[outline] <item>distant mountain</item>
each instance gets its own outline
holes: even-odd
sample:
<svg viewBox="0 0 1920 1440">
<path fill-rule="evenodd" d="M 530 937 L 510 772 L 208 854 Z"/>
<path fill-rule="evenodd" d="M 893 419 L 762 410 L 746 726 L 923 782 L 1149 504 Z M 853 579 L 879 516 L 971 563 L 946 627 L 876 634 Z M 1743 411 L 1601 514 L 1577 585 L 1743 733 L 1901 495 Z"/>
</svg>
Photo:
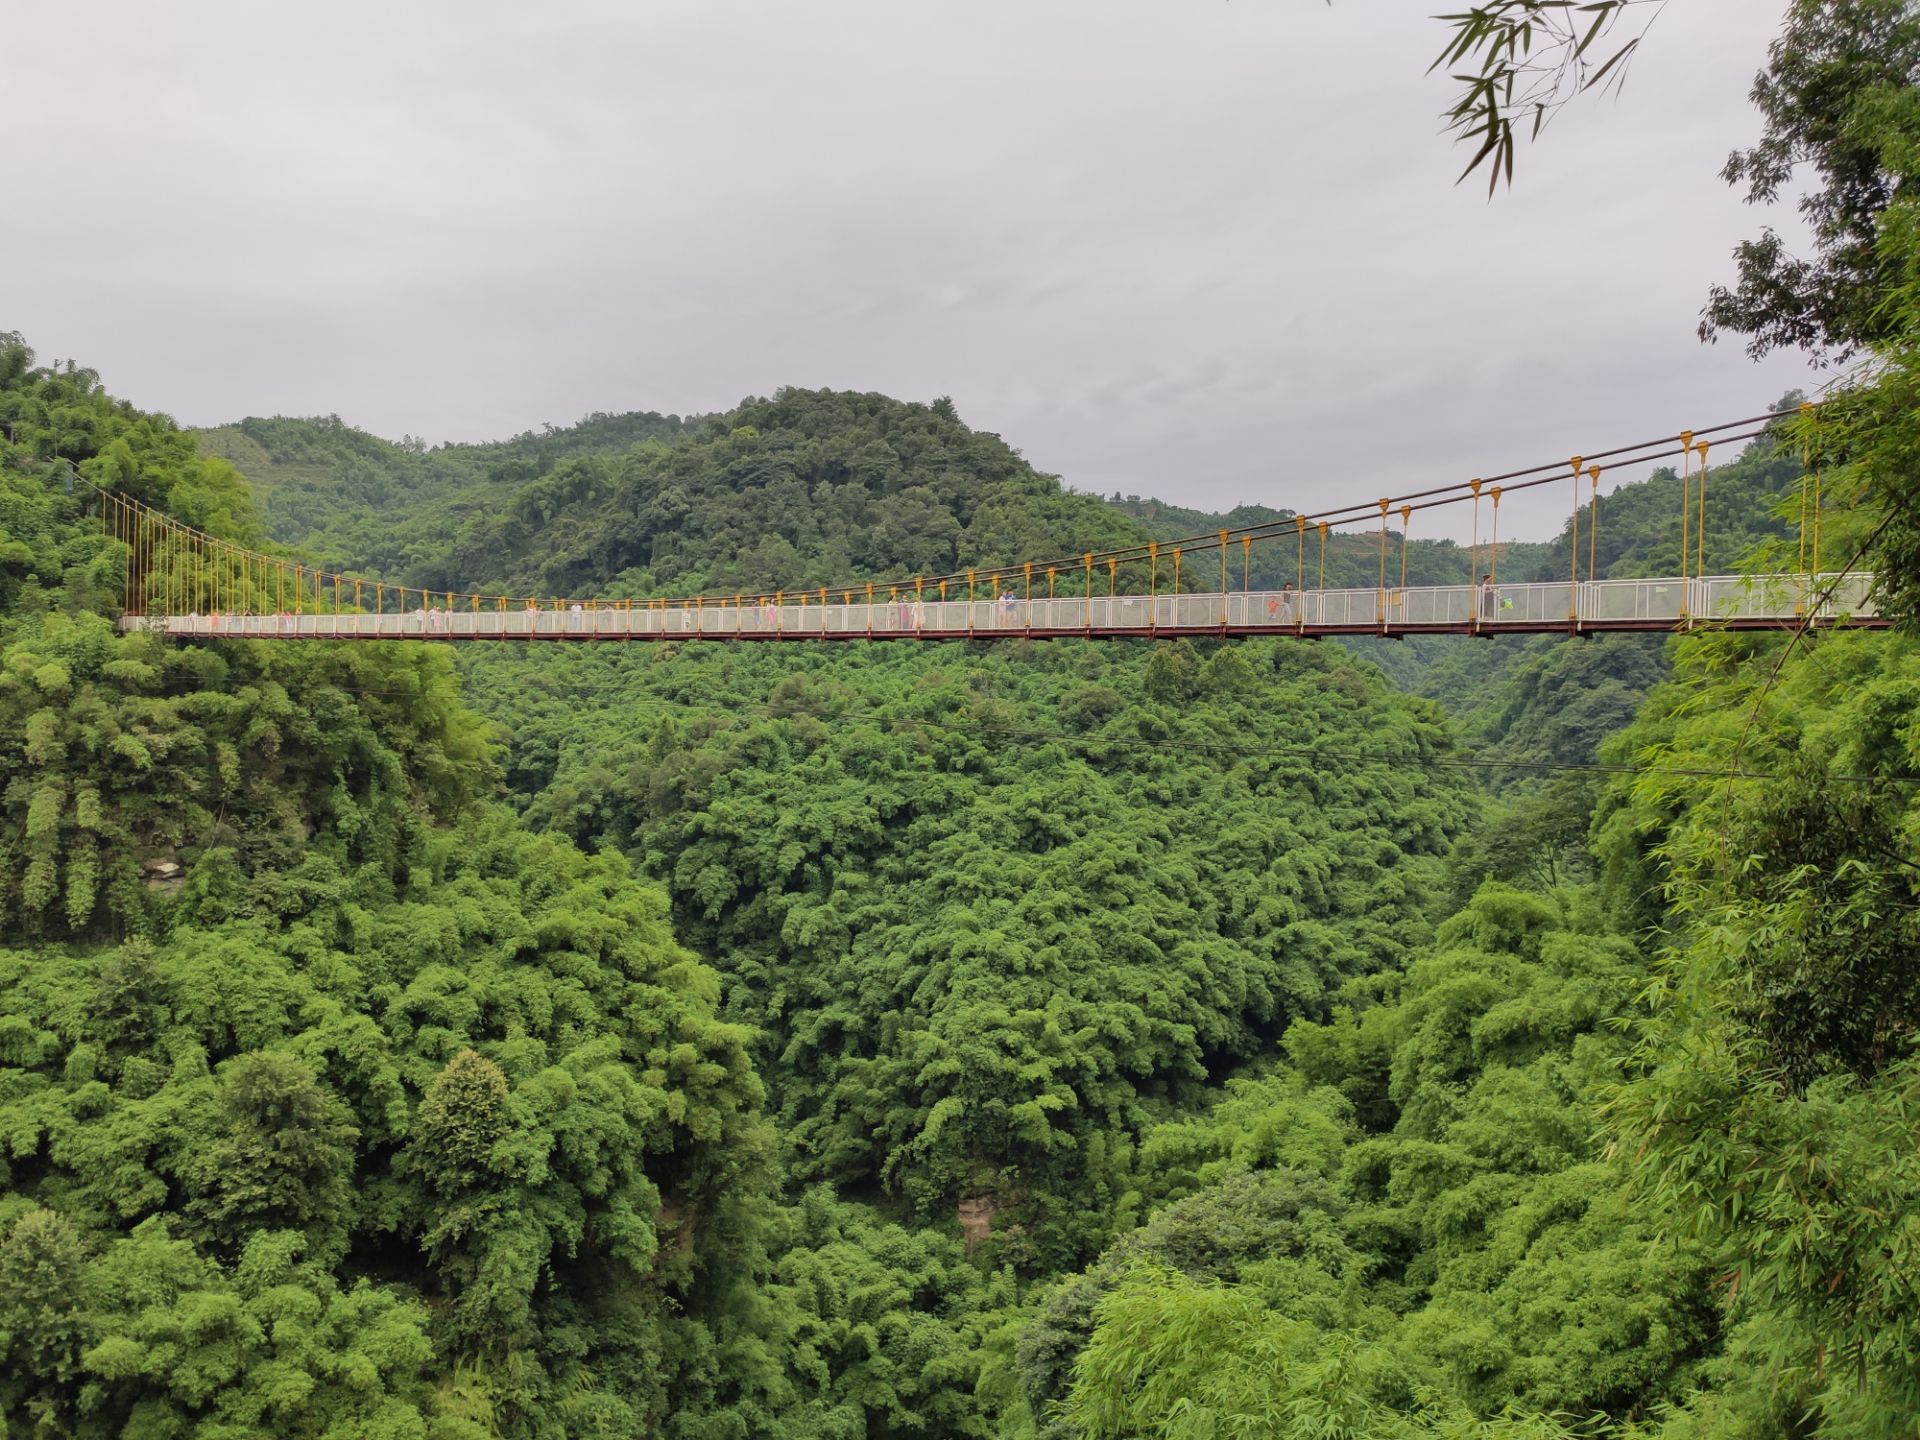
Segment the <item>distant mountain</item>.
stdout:
<svg viewBox="0 0 1920 1440">
<path fill-rule="evenodd" d="M 649 414 L 592 417 L 581 425 L 493 445 L 419 447 L 383 441 L 334 420 L 250 420 L 202 434 L 203 451 L 225 457 L 253 482 L 274 535 L 332 565 L 413 585 L 511 593 L 644 595 L 810 588 L 869 577 L 907 578 L 1138 543 L 1146 532 L 1095 499 L 1070 493 L 996 436 L 965 427 L 946 400 L 917 404 L 850 392 L 784 390 L 721 415 L 692 420 Z"/>
<path fill-rule="evenodd" d="M 251 482 L 274 538 L 305 550 L 323 565 L 418 585 L 456 585 L 469 577 L 450 575 L 442 561 L 453 536 L 494 512 L 528 486 L 578 456 L 620 454 L 639 444 L 671 444 L 700 421 L 649 412 L 592 415 L 573 426 L 523 434 L 501 442 L 428 448 L 416 440 L 388 441 L 346 424 L 340 417 L 250 419 L 197 433 L 201 454 L 227 459 Z"/>
<path fill-rule="evenodd" d="M 1318 535 L 1289 536 L 1289 512 L 1254 505 L 1213 513 L 1137 496 L 1101 498 L 1073 491 L 1032 466 L 999 436 L 967 428 L 945 399 L 922 405 L 873 394 L 788 389 L 714 416 L 686 418 L 649 412 L 603 415 L 494 444 L 434 446 L 382 440 L 333 418 L 249 420 L 199 434 L 201 453 L 227 458 L 252 484 L 273 535 L 332 567 L 426 588 L 549 596 L 759 593 L 1002 565 L 1278 522 L 1277 533 L 1228 550 L 1227 584 L 1269 589 L 1298 578 L 1335 587 L 1375 585 L 1382 570 L 1378 531 L 1334 533 L 1322 558 Z M 1402 689 L 1443 701 L 1466 736 L 1517 764 L 1590 760 L 1599 738 L 1624 720 L 1664 669 L 1661 640 L 1481 642 L 1438 638 L 1350 643 Z M 1707 556 L 1715 570 L 1790 536 L 1776 510 L 1795 490 L 1801 471 L 1789 448 L 1765 438 L 1711 472 Z M 1595 567 L 1604 578 L 1677 572 L 1682 479 L 1665 468 L 1603 495 Z M 1551 541 L 1502 545 L 1498 573 L 1508 583 L 1562 577 L 1572 535 L 1567 528 Z M 1454 541 L 1412 540 L 1403 568 L 1410 584 L 1467 583 L 1472 557 Z M 1187 562 L 1186 588 L 1218 584 L 1218 553 L 1200 551 Z M 1391 585 L 1403 574 L 1400 542 L 1390 527 L 1384 567 Z"/>
</svg>

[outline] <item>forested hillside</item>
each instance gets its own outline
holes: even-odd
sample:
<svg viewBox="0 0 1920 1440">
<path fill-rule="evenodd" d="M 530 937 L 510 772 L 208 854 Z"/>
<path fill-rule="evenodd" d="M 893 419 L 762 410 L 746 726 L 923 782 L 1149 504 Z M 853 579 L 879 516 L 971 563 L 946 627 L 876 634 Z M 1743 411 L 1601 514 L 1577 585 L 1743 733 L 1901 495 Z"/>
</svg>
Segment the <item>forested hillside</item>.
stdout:
<svg viewBox="0 0 1920 1440">
<path fill-rule="evenodd" d="M 199 453 L 229 461 L 248 477 L 275 535 L 330 566 L 354 565 L 416 585 L 449 585 L 466 578 L 449 574 L 447 554 L 454 536 L 493 514 L 525 485 L 575 456 L 619 453 L 642 442 L 671 442 L 687 430 L 680 417 L 636 413 L 590 416 L 573 426 L 526 434 L 496 444 L 427 446 L 409 438 L 395 444 L 346 425 L 336 416 L 312 419 L 250 419 L 197 434 Z"/>
<path fill-rule="evenodd" d="M 257 482 L 273 532 L 344 568 L 415 586 L 563 596 L 791 590 L 872 576 L 938 573 L 1043 554 L 1073 554 L 1139 539 L 1141 533 L 1093 500 L 1070 495 L 994 436 L 967 429 L 945 399 L 923 406 L 854 393 L 790 390 L 699 422 L 648 414 L 590 417 L 576 426 L 495 445 L 421 448 L 391 444 L 333 421 L 249 420 L 201 435 L 205 453 L 230 457 Z"/>
<path fill-rule="evenodd" d="M 1756 201 L 1802 205 L 1804 254 L 1766 230 L 1709 298 L 1702 333 L 1861 363 L 1712 474 L 1706 569 L 1869 571 L 1891 627 L 1323 644 L 1290 638 L 811 645 L 570 645 L 178 638 L 120 623 L 144 564 L 107 519 L 116 492 L 236 544 L 411 586 L 564 596 L 764 591 L 949 571 L 1288 517 L 1252 506 L 1219 515 L 1070 489 L 939 401 L 787 389 L 716 415 L 604 414 L 492 444 L 388 443 L 331 416 L 187 430 L 0 332 L 0 1440 L 575 1440 L 1912 1440 L 1920 1434 L 1920 8 L 1910 0 L 1794 0 L 1754 93 L 1763 132 L 1724 172 Z M 1574 25 L 1555 85 L 1575 83 L 1629 0 L 1499 0 L 1444 18 L 1466 96 L 1451 119 L 1513 176 L 1501 111 L 1536 39 Z M 1667 470 L 1603 494 L 1595 571 L 1616 578 L 1678 571 L 1682 478 Z M 1394 580 L 1466 581 L 1474 556 L 1424 539 L 1388 552 Z M 1504 582 L 1565 574 L 1567 531 L 1502 549 Z M 1333 541 L 1327 584 L 1377 584 L 1378 536 Z M 1300 577 L 1284 539 L 1244 555 L 1243 584 Z"/>
<path fill-rule="evenodd" d="M 428 1435 L 621 1432 L 656 1423 L 701 1391 L 728 1322 L 704 1275 L 750 1264 L 773 1159 L 747 1032 L 716 1018 L 717 979 L 670 934 L 661 899 L 623 864 L 520 829 L 492 799 L 499 772 L 482 723 L 460 704 L 447 660 L 427 650 L 176 646 L 112 629 L 126 551 L 102 535 L 91 485 L 109 485 L 239 538 L 255 523 L 246 487 L 169 422 L 108 399 L 90 372 L 39 370 L 15 337 L 0 343 L 1 754 L 4 758 L 4 890 L 0 892 L 0 1409 L 9 1435 Z"/>
<path fill-rule="evenodd" d="M 1101 502 L 1063 490 L 994 437 L 967 430 L 945 402 L 916 406 L 869 395 L 788 391 L 699 422 L 637 411 L 491 445 L 425 447 L 387 442 L 328 420 L 250 420 L 199 435 L 201 453 L 230 459 L 247 477 L 274 536 L 349 572 L 428 588 L 616 596 L 737 590 L 752 593 L 1001 565 L 1155 537 L 1170 540 L 1291 515 L 1255 506 L 1214 515 L 1132 497 Z M 1462 738 L 1508 763 L 1502 783 L 1526 780 L 1529 764 L 1593 761 L 1599 739 L 1626 721 L 1664 667 L 1659 639 L 1469 641 L 1439 637 L 1387 643 L 1346 642 L 1402 690 L 1445 702 Z M 1716 457 L 1706 551 L 1715 570 L 1778 562 L 1801 469 L 1793 442 L 1773 437 Z M 1606 492 L 1593 564 L 1602 578 L 1677 573 L 1682 477 L 1664 469 Z M 1380 546 L 1374 533 L 1334 533 L 1323 557 L 1327 585 L 1371 587 L 1379 576 Z M 1561 577 L 1573 539 L 1570 525 L 1552 541 L 1503 542 L 1498 574 L 1515 582 Z M 1266 589 L 1303 578 L 1300 547 L 1285 535 L 1255 543 L 1230 580 Z M 1408 583 L 1466 583 L 1471 569 L 1469 552 L 1454 542 L 1416 539 L 1404 548 Z M 1305 583 L 1322 579 L 1317 542 L 1306 549 Z M 1389 579 L 1402 574 L 1398 530 L 1389 538 Z M 1770 408 L 1789 411 L 1799 398 L 1789 394 Z"/>
<path fill-rule="evenodd" d="M 902 1195 L 928 1217 L 964 1212 L 1008 1225 L 1007 1254 L 1058 1268 L 1105 1232 L 1084 1214 L 1086 1187 L 1124 1188 L 1129 1153 L 1143 1126 L 1265 1052 L 1294 1016 L 1322 1013 L 1345 981 L 1401 965 L 1445 893 L 1444 856 L 1472 812 L 1464 776 L 1418 768 L 1451 748 L 1433 712 L 1395 697 L 1333 649 L 1263 644 L 1216 650 L 1022 646 L 970 655 L 959 646 L 845 656 L 707 647 L 639 667 L 598 651 L 488 657 L 469 667 L 473 696 L 511 735 L 510 782 L 532 823 L 627 852 L 674 896 L 677 928 L 728 975 L 728 1014 L 754 1026 L 798 1175 Z"/>
<path fill-rule="evenodd" d="M 0 1400 L 9 1434 L 1032 1436 L 1076 1440 L 1179 1432 L 1396 1436 L 1896 1436 L 1920 1408 L 1900 1319 L 1915 1312 L 1906 1232 L 1920 1176 L 1902 1157 L 1919 995 L 1899 914 L 1910 905 L 1912 647 L 1888 636 L 1579 642 L 1462 646 L 1424 658 L 1425 681 L 1460 713 L 1399 692 L 1337 645 L 1035 643 L 831 649 L 192 645 L 113 632 L 124 555 L 88 513 L 97 482 L 241 539 L 304 539 L 277 497 L 334 487 L 340 456 L 274 459 L 253 486 L 196 439 L 7 344 L 0 677 L 7 871 L 0 970 Z M 940 452 L 986 457 L 914 522 L 956 546 L 1118 523 L 961 431 Z M 711 469 L 757 453 L 733 415 L 720 428 L 621 445 L 614 469 L 691 456 L 687 534 L 747 534 Z M 908 450 L 949 421 L 935 409 L 787 395 L 817 454 L 873 427 Z M 594 584 L 628 572 L 627 552 L 590 544 L 592 505 L 523 534 L 584 536 L 565 563 Z M 405 449 L 422 469 L 415 522 L 496 480 Z M 1794 485 L 1791 451 L 1771 444 L 1725 470 L 1759 496 Z M 1659 563 L 1629 504 L 1657 520 L 1659 476 L 1622 509 L 1620 566 Z M 809 511 L 786 518 L 817 560 L 852 532 Z M 1553 769 L 1596 749 L 1635 773 L 1603 780 Z M 352 503 L 305 541 L 376 523 Z M 1712 780 L 1730 763 L 1779 782 Z"/>
</svg>

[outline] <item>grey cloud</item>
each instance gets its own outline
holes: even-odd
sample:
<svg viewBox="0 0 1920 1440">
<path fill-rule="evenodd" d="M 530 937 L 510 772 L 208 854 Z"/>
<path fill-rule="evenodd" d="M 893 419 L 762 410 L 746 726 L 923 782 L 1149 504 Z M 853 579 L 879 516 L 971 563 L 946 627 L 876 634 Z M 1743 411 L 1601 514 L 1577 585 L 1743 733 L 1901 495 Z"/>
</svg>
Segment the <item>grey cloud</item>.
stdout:
<svg viewBox="0 0 1920 1440">
<path fill-rule="evenodd" d="M 1790 357 L 1754 366 L 1734 347 L 1700 348 L 1691 333 L 1701 298 L 1760 220 L 1714 179 L 1726 152 L 1758 128 L 1744 95 L 1780 17 L 1752 0 L 1692 0 L 1663 12 L 1621 100 L 1573 106 L 1523 158 L 1518 188 L 1493 200 L 1451 180 L 1463 157 L 1435 133 L 1445 82 L 1422 77 L 1440 32 L 1412 0 L 1033 5 L 1025 0 L 819 0 L 807 6 L 688 0 L 536 7 L 495 3 L 156 6 L 106 0 L 11 13 L 0 68 L 0 121 L 15 138 L 8 193 L 33 221 L 9 224 L 0 317 L 43 351 L 95 363 L 119 393 L 200 424 L 256 413 L 339 413 L 382 434 L 481 439 L 597 409 L 711 410 L 788 383 L 941 395 L 1071 484 L 1221 508 L 1244 500 L 1300 506 L 1498 469 L 1751 411 L 1805 376 Z M 1560 517 L 1545 499 L 1515 505 L 1513 524 L 1549 529 Z M 85 93 L 55 57 L 85 51 Z"/>
</svg>

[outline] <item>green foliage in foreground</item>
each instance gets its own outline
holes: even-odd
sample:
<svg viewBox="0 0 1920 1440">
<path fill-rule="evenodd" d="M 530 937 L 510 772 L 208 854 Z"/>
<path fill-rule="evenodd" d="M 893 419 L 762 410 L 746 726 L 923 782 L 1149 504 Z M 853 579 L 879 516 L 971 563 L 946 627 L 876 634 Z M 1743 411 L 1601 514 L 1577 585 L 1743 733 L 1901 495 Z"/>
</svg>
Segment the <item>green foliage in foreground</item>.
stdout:
<svg viewBox="0 0 1920 1440">
<path fill-rule="evenodd" d="M 1170 1122 L 1144 1141 L 1139 1168 L 1146 1193 L 1173 1201 L 1082 1276 L 1055 1289 L 1021 1339 L 1019 1365 L 1035 1414 L 1053 1416 L 1050 1436 L 1229 1433 L 1289 1435 L 1342 1414 L 1357 1434 L 1425 1434 L 1451 1413 L 1562 1412 L 1623 1418 L 1683 1392 L 1717 1331 L 1698 1255 L 1660 1247 L 1623 1197 L 1624 1170 L 1600 1151 L 1594 1108 L 1625 1042 L 1606 1025 L 1629 1004 L 1639 967 L 1628 944 L 1597 931 L 1591 898 L 1570 891 L 1555 902 L 1492 885 L 1440 929 L 1433 948 L 1392 985 L 1355 986 L 1354 1004 L 1328 1025 L 1298 1022 L 1286 1038 L 1291 1064 L 1256 1081 L 1237 1082 L 1206 1119 Z"/>
<path fill-rule="evenodd" d="M 8 1434 L 522 1436 L 1278 1436 L 1896 1440 L 1920 1425 L 1914 1330 L 1920 1201 L 1915 754 L 1920 660 L 1902 639 L 1693 637 L 1609 757 L 1646 768 L 1600 792 L 1567 782 L 1477 807 L 1438 715 L 1331 650 L 1052 647 L 815 653 L 710 650 L 468 654 L 462 679 L 500 729 L 496 752 L 431 650 L 161 645 L 112 633 L 119 561 L 54 455 L 230 536 L 258 534 L 247 489 L 166 423 L 0 345 L 0 846 L 0 1408 Z M 525 513 L 474 513 L 463 539 L 538 578 L 689 575 L 696 550 L 756 576 L 832 562 L 861 523 L 893 525 L 886 565 L 1057 540 L 1096 520 L 941 409 L 796 393 L 765 403 L 775 424 L 551 443 L 531 461 Z M 1437 676 L 1516 761 L 1582 755 L 1656 676 L 1646 653 L 1541 649 L 1504 694 L 1471 663 Z M 1815 443 L 1878 508 L 1834 523 L 1829 548 L 1870 550 L 1906 594 L 1909 359 L 1896 347 Z M 1763 447 L 1718 484 L 1775 495 L 1798 480 L 1789 454 Z M 1854 121 L 1886 121 L 1883 163 L 1905 165 L 1902 96 L 1878 92 Z M 1614 572 L 1661 563 L 1623 502 Z M 781 498 L 788 555 L 746 525 Z M 1911 216 L 1889 205 L 1880 240 L 1910 242 Z"/>
<path fill-rule="evenodd" d="M 1647 997 L 1650 1011 L 1629 1084 L 1612 1104 L 1617 1147 L 1633 1159 L 1638 1202 L 1672 1232 L 1711 1254 L 1736 1324 L 1729 1350 L 1737 1392 L 1706 1407 L 1716 1420 L 1684 1435 L 1769 1433 L 1750 1417 L 1784 1409 L 1806 1433 L 1870 1437 L 1908 1435 L 1920 1418 L 1920 1372 L 1911 1343 L 1920 1271 L 1920 1156 L 1912 1140 L 1920 1105 L 1920 966 L 1916 966 L 1914 848 L 1920 809 L 1912 784 L 1920 659 L 1906 640 L 1843 634 L 1780 657 L 1776 644 L 1705 642 L 1691 648 L 1680 680 L 1656 693 L 1639 722 L 1616 742 L 1617 751 L 1774 773 L 1765 783 L 1650 774 L 1613 794 L 1596 833 L 1616 903 L 1661 917 L 1675 942 Z"/>
<path fill-rule="evenodd" d="M 495 649 L 466 659 L 472 690 L 510 732 L 508 774 L 530 820 L 630 854 L 674 896 L 677 929 L 728 975 L 728 1012 L 759 1032 L 770 1086 L 800 1173 L 850 1184 L 880 1183 L 932 1214 L 969 1198 L 1005 1215 L 1003 1255 L 1055 1267 L 1100 1238 L 1088 1191 L 1120 1183 L 1140 1129 L 1217 1074 L 1257 1056 L 1295 1015 L 1321 1012 L 1346 979 L 1402 964 L 1446 888 L 1444 856 L 1470 810 L 1464 776 L 1419 765 L 1449 748 L 1430 708 L 1394 697 L 1336 650 L 1283 641 L 1215 649 L 1051 645 L 878 647 L 855 653 L 696 645 L 644 664 L 636 651 Z"/>
</svg>

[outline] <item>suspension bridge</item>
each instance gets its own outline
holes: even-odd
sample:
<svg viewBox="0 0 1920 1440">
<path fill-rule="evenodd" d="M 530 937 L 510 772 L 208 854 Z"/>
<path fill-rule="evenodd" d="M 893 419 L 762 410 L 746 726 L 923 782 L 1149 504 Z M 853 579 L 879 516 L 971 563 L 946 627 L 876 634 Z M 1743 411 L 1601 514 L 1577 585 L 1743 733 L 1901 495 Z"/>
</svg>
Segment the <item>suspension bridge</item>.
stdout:
<svg viewBox="0 0 1920 1440">
<path fill-rule="evenodd" d="M 205 533 L 131 495 L 101 490 L 100 522 L 126 552 L 121 628 L 185 637 L 308 640 L 728 641 L 927 640 L 1078 637 L 1593 633 L 1678 630 L 1704 625 L 1737 630 L 1888 625 L 1872 605 L 1870 574 L 1820 571 L 1821 481 L 1811 466 L 1800 480 L 1797 568 L 1756 576 L 1710 571 L 1706 533 L 1710 450 L 1753 439 L 1794 412 L 1778 412 L 1541 466 L 1189 538 L 930 576 L 896 577 L 787 591 L 625 599 L 519 596 L 411 587 L 319 568 Z M 1602 461 L 1616 468 L 1680 461 L 1679 575 L 1604 579 L 1596 571 Z M 1572 484 L 1566 575 L 1504 584 L 1498 576 L 1500 502 L 1515 491 Z M 1468 584 L 1408 585 L 1407 544 L 1415 513 L 1451 505 L 1472 510 Z M 1327 538 L 1363 526 L 1378 566 L 1372 585 L 1327 588 Z M 1295 572 L 1278 590 L 1251 585 L 1254 547 L 1280 547 Z"/>
</svg>

